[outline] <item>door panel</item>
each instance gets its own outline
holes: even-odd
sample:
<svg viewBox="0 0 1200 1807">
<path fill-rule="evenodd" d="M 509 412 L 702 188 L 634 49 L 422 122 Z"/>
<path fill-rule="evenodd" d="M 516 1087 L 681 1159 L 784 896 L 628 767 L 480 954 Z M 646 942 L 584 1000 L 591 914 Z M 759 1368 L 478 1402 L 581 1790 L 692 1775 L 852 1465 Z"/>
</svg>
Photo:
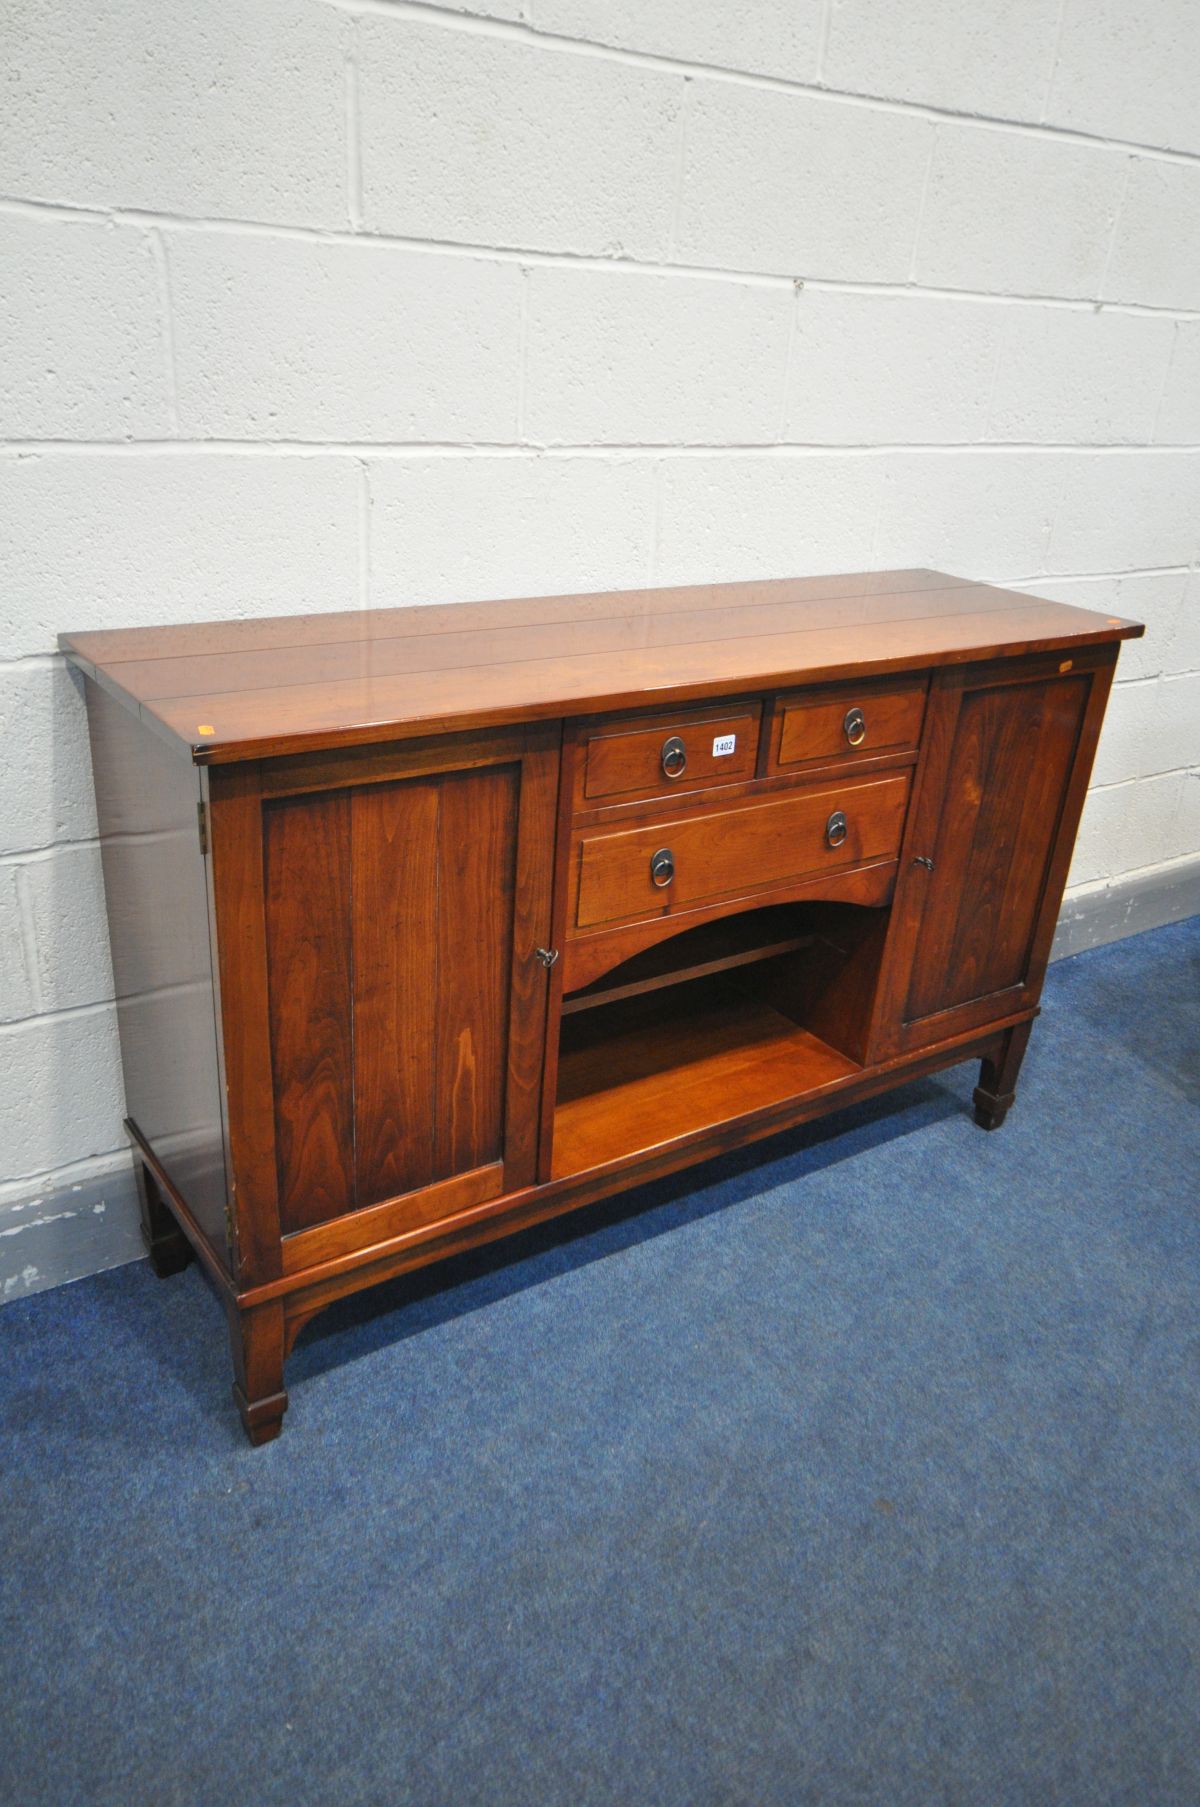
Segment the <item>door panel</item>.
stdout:
<svg viewBox="0 0 1200 1807">
<path fill-rule="evenodd" d="M 546 992 L 512 984 L 514 959 L 531 960 L 532 949 L 515 946 L 522 837 L 553 835 L 551 786 L 534 822 L 522 821 L 523 763 L 519 755 L 500 763 L 268 799 L 263 804 L 266 945 L 280 1229 L 285 1235 L 506 1159 L 510 1144 L 531 1145 L 537 1127 L 509 1123 L 510 1045 L 516 1026 L 523 1061 L 533 1044 L 540 1060 Z M 539 860 L 530 858 L 528 878 L 543 895 L 525 899 L 522 917 L 546 934 L 550 900 Z M 497 1170 L 495 1193 L 524 1181 L 511 1164 Z"/>
<path fill-rule="evenodd" d="M 275 1099 L 275 1137 L 281 1219 L 292 1229 L 324 1220 L 354 1207 L 350 910 L 351 878 L 348 793 L 322 798 L 317 806 L 300 797 L 271 807 L 265 818 L 265 899 L 271 1044 Z"/>
<path fill-rule="evenodd" d="M 929 1044 L 1036 1003 L 1111 675 L 1111 664 L 1091 655 L 1055 666 L 1046 659 L 941 673 L 933 684 L 916 791 L 902 855 L 877 1019 L 875 1056 Z"/>
<path fill-rule="evenodd" d="M 934 872 L 927 875 L 927 897 L 904 1013 L 909 1022 L 1024 982 L 1035 916 L 1086 700 L 1088 678 L 1079 676 L 963 693 L 933 845 Z"/>
<path fill-rule="evenodd" d="M 437 925 L 439 787 L 426 779 L 363 787 L 352 794 L 355 884 L 353 905 L 356 1153 L 357 1189 L 364 1204 L 431 1183 L 434 1177 L 429 1076 L 434 1037 L 437 967 L 430 955 Z"/>
<path fill-rule="evenodd" d="M 455 775 L 442 783 L 439 861 L 437 1042 L 433 1091 L 433 1156 L 435 1180 L 494 1160 L 502 1153 L 518 792 L 517 771 L 511 766 L 491 772 Z"/>
</svg>

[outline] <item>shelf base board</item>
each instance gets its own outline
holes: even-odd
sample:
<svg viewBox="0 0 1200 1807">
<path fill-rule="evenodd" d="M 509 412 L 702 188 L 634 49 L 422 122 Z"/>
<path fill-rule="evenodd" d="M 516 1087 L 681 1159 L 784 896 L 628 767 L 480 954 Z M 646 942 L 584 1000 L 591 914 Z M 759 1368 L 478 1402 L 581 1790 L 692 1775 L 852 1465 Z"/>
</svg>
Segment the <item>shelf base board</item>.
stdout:
<svg viewBox="0 0 1200 1807">
<path fill-rule="evenodd" d="M 752 995 L 730 994 L 679 1010 L 664 1009 L 661 994 L 610 1010 L 575 1019 L 599 1032 L 579 1036 L 560 1053 L 559 1098 L 555 1114 L 552 1178 L 558 1178 L 658 1148 L 682 1137 L 824 1087 L 860 1072 L 858 1064 Z"/>
</svg>

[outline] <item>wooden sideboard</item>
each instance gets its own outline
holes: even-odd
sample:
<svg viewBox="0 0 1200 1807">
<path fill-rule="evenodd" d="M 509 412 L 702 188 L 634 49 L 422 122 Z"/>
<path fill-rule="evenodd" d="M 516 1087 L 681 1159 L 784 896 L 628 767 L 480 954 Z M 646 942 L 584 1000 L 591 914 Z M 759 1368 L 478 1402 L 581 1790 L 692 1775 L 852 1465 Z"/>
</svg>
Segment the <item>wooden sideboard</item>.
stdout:
<svg viewBox="0 0 1200 1807">
<path fill-rule="evenodd" d="M 130 1134 L 138 1159 L 146 1240 L 160 1275 L 198 1255 L 228 1310 L 237 1402 L 252 1442 L 277 1436 L 287 1404 L 283 1364 L 301 1326 L 337 1297 L 965 1059 L 982 1060 L 975 1116 L 995 1129 L 1009 1108 L 1039 993 L 1120 641 L 1140 625 L 923 570 L 861 575 L 71 634 L 59 643 L 85 677 Z"/>
</svg>

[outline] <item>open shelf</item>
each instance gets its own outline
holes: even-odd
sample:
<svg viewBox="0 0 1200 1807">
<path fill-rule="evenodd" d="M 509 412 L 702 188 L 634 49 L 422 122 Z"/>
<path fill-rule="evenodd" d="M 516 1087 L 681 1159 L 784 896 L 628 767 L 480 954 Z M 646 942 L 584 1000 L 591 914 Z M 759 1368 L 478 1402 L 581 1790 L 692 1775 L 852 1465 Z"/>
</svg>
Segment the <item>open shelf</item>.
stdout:
<svg viewBox="0 0 1200 1807">
<path fill-rule="evenodd" d="M 559 1028 L 558 1084 L 553 1129 L 552 1177 L 581 1172 L 654 1150 L 759 1111 L 813 1094 L 860 1072 L 869 1050 L 872 1009 L 888 918 L 887 909 L 826 901 L 763 906 L 693 927 L 624 960 L 590 985 L 564 997 Z"/>
<path fill-rule="evenodd" d="M 562 1012 L 565 1016 L 696 978 L 711 976 L 799 950 L 812 944 L 816 936 L 804 915 L 793 906 L 775 906 L 709 922 L 654 945 L 629 958 L 591 984 L 563 997 Z"/>
<path fill-rule="evenodd" d="M 554 1131 L 553 1176 L 578 1172 L 657 1147 L 756 1110 L 821 1088 L 860 1070 L 856 1062 L 818 1038 L 734 978 L 723 976 L 694 979 L 576 1014 L 563 1022 Z"/>
</svg>

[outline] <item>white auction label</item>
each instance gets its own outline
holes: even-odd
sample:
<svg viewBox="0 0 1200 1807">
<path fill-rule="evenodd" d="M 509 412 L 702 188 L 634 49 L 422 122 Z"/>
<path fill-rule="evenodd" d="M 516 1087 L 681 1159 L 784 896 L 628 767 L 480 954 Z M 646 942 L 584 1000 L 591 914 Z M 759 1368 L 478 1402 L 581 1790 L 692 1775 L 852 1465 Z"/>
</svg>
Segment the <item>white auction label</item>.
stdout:
<svg viewBox="0 0 1200 1807">
<path fill-rule="evenodd" d="M 736 734 L 730 734 L 715 737 L 713 743 L 713 757 L 719 757 L 733 754 L 736 746 Z"/>
</svg>

